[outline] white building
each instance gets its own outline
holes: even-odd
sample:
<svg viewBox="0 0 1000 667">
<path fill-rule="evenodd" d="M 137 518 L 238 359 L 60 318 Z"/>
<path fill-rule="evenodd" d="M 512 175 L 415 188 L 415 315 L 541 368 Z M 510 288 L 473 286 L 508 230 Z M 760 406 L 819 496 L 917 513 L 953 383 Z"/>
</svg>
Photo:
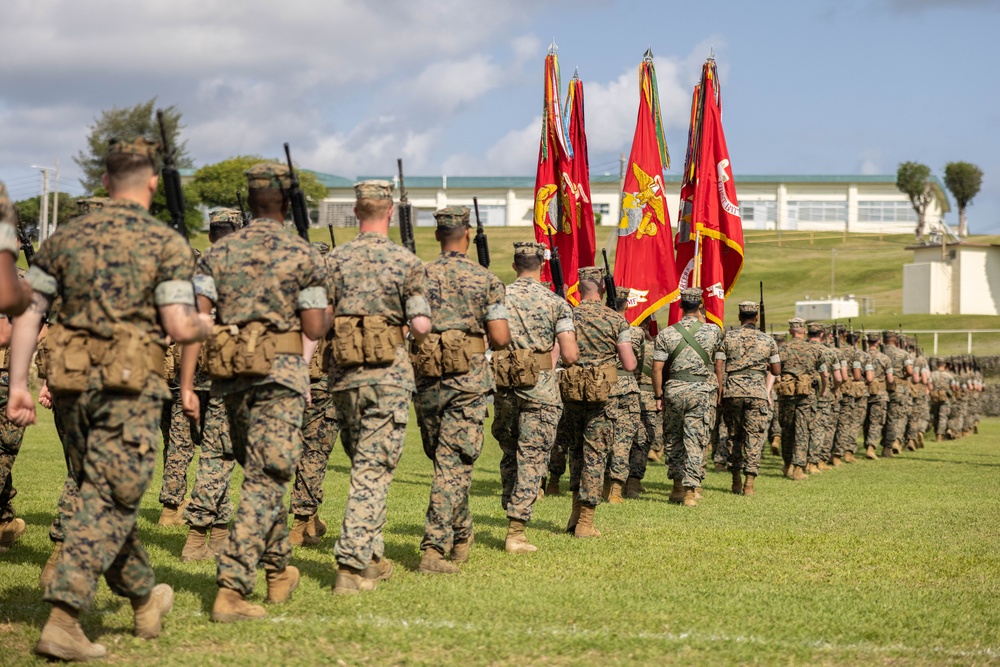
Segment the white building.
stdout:
<svg viewBox="0 0 1000 667">
<path fill-rule="evenodd" d="M 795 302 L 795 316 L 809 321 L 814 320 L 834 320 L 858 317 L 860 313 L 859 304 L 854 298 L 837 298 L 822 300 L 799 301 Z"/>
<path fill-rule="evenodd" d="M 903 267 L 903 314 L 969 314 L 1000 315 L 1000 245 L 961 242 L 939 245 L 911 246 L 907 249 L 914 250 L 914 262 Z"/>
<path fill-rule="evenodd" d="M 831 230 L 856 232 L 913 233 L 916 217 L 908 198 L 895 187 L 896 175 L 737 175 L 736 180 L 744 228 L 764 230 Z M 472 197 L 477 196 L 484 224 L 495 226 L 530 226 L 532 222 L 534 177 L 413 176 L 405 180 L 410 201 L 417 211 L 417 225 L 433 226 L 433 212 L 448 205 L 472 205 Z M 317 178 L 329 189 L 329 196 L 320 208 L 320 225 L 353 226 L 354 180 L 316 172 Z M 598 173 L 590 178 L 595 213 L 603 226 L 615 225 L 619 216 L 620 196 L 619 175 Z M 932 182 L 933 200 L 927 215 L 928 224 L 935 225 L 951 209 L 943 186 L 935 176 Z M 680 175 L 667 174 L 664 178 L 671 222 L 676 226 L 678 215 Z M 394 178 L 361 176 L 358 181 L 370 178 Z"/>
</svg>

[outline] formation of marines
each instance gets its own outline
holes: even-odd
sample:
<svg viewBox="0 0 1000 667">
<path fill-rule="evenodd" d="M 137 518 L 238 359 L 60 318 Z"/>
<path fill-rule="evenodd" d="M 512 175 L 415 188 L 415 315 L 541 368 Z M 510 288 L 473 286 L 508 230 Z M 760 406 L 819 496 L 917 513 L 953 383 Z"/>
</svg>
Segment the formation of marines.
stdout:
<svg viewBox="0 0 1000 667">
<path fill-rule="evenodd" d="M 54 549 L 39 578 L 52 609 L 34 650 L 45 657 L 84 661 L 107 654 L 82 631 L 78 617 L 91 606 L 100 576 L 133 606 L 136 637 L 154 640 L 174 602 L 171 586 L 157 582 L 135 524 L 164 441 L 160 526 L 187 526 L 181 561 L 217 560 L 217 592 L 210 619 L 224 623 L 264 618 L 268 610 L 250 601 L 259 568 L 265 570 L 268 604 L 287 602 L 301 582 L 291 546 L 319 545 L 328 528 L 319 516 L 327 464 L 338 436 L 351 462 L 349 495 L 335 551 L 335 594 L 360 594 L 391 578 L 395 565 L 383 554 L 387 494 L 402 453 L 412 401 L 433 475 L 417 570 L 428 575 L 457 574 L 469 558 L 476 534 L 468 504 L 473 468 L 482 450 L 490 396 L 496 410 L 491 430 L 502 451 L 500 504 L 509 521 L 503 549 L 515 555 L 536 551 L 526 532 L 535 501 L 563 492 L 559 481 L 569 463 L 572 504 L 565 531 L 578 538 L 598 538 L 596 507 L 641 498 L 648 462 L 666 460 L 674 504 L 698 506 L 709 460 L 732 474 L 732 494 L 753 496 L 768 438 L 786 476 L 797 481 L 855 460 L 859 437 L 870 460 L 920 448 L 930 427 L 941 441 L 977 432 L 982 377 L 972 363 L 924 359 L 915 341 L 893 332 L 867 334 L 791 319 L 786 342 L 758 330 L 758 303 L 739 303 L 739 326 L 726 331 L 705 319 L 700 287 L 679 290 L 681 321 L 654 334 L 650 318 L 632 327 L 624 317 L 629 290 L 606 294 L 602 268 L 579 269 L 579 303 L 574 309 L 540 280 L 547 248 L 535 242 L 514 243 L 515 282 L 508 286 L 469 257 L 469 208 L 452 206 L 434 213 L 441 255 L 428 265 L 387 237 L 394 207 L 392 182 L 366 181 L 356 185 L 357 238 L 336 248 L 306 242 L 286 230 L 292 180 L 286 165 L 261 163 L 246 171 L 250 223 L 236 210 L 220 209 L 210 214 L 210 249 L 196 254 L 180 235 L 148 213 L 157 184 L 158 146 L 141 139 L 112 143 L 105 160 L 108 199 L 98 201 L 43 242 L 25 275 L 16 273 L 18 246 L 10 202 L 0 184 L 0 302 L 4 417 L 0 422 L 0 553 L 27 529 L 14 513 L 11 469 L 26 426 L 35 422 L 35 401 L 27 382 L 33 357 L 43 383 L 37 400 L 53 412 L 68 470 L 50 533 Z M 238 462 L 244 477 L 236 510 L 230 505 L 230 477 Z M 194 486 L 187 498 L 187 469 L 200 449 Z M 291 507 L 282 501 L 291 484 Z"/>
</svg>

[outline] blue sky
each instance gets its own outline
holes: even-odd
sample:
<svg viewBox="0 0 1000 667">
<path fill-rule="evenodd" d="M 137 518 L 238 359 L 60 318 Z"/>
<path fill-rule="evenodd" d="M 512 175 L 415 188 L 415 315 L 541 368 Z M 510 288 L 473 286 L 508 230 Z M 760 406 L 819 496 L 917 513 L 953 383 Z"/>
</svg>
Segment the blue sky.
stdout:
<svg viewBox="0 0 1000 667">
<path fill-rule="evenodd" d="M 85 3 L 57 0 L 15 0 L 5 4 L 5 35 L 0 50 L 5 65 L 0 74 L 0 175 L 17 197 L 37 193 L 38 180 L 30 165 L 61 160 L 65 188 L 80 194 L 72 157 L 83 146 L 89 123 L 104 108 L 134 104 L 154 96 L 183 110 L 189 151 L 199 165 L 242 153 L 279 154 L 282 141 L 291 141 L 301 165 L 346 176 L 393 171 L 396 156 L 405 158 L 408 174 L 532 175 L 537 148 L 545 48 L 556 37 L 565 86 L 577 65 L 585 83 L 592 168 L 615 171 L 619 152 L 628 152 L 637 105 L 636 68 L 647 45 L 654 51 L 674 173 L 681 168 L 691 87 L 710 48 L 714 47 L 721 72 L 725 126 L 737 182 L 740 174 L 893 173 L 900 160 L 924 161 L 940 176 L 947 161 L 966 159 L 985 171 L 984 189 L 969 210 L 972 232 L 1000 233 L 1000 93 L 996 36 L 1000 23 L 1000 2 L 988 0 L 818 0 L 691 3 L 476 1 L 465 0 L 360 2 L 306 0 L 282 4 L 251 0 L 235 5 L 224 0 L 178 0 L 160 5 L 113 0 Z"/>
</svg>

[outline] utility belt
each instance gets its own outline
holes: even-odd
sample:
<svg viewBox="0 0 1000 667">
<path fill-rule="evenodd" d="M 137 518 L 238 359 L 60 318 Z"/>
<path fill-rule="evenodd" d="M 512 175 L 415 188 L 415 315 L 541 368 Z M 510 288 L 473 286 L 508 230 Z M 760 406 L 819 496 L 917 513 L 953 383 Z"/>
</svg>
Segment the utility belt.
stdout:
<svg viewBox="0 0 1000 667">
<path fill-rule="evenodd" d="M 768 372 L 765 370 L 749 368 L 728 372 L 727 370 L 727 377 L 736 377 L 755 376 L 765 380 Z"/>
<path fill-rule="evenodd" d="M 868 386 L 868 395 L 873 396 L 879 395 L 887 391 L 887 385 L 885 379 L 874 379 Z"/>
<path fill-rule="evenodd" d="M 811 395 L 816 379 L 812 374 L 808 373 L 795 374 L 789 373 L 783 373 L 775 384 L 776 392 L 778 396 L 807 396 Z"/>
<path fill-rule="evenodd" d="M 275 357 L 280 354 L 302 355 L 303 351 L 301 332 L 295 331 L 280 333 L 268 331 L 262 322 L 251 322 L 242 328 L 232 325 L 215 325 L 205 346 L 207 358 L 208 373 L 213 379 L 224 380 L 236 377 L 264 377 L 269 375 Z"/>
<path fill-rule="evenodd" d="M 48 339 L 47 385 L 53 394 L 81 393 L 88 388 L 91 369 L 95 366 L 100 369 L 102 386 L 105 390 L 137 394 L 143 390 L 150 374 L 163 375 L 165 353 L 163 348 L 135 326 L 124 324 L 115 325 L 111 340 L 96 338 L 84 330 L 70 329 L 58 324 L 49 326 Z"/>
<path fill-rule="evenodd" d="M 913 397 L 918 398 L 922 396 L 925 392 L 925 385 L 921 383 L 910 382 L 910 389 Z"/>
<path fill-rule="evenodd" d="M 502 350 L 494 352 L 491 359 L 492 368 L 497 386 L 501 388 L 512 388 L 525 389 L 536 386 L 541 371 L 553 370 L 551 352 L 535 352 L 524 349 L 515 350 Z"/>
<path fill-rule="evenodd" d="M 710 375 L 706 374 L 702 375 L 685 371 L 674 372 L 670 371 L 666 377 L 666 381 L 677 381 L 693 383 L 702 383 L 707 382 Z"/>
<path fill-rule="evenodd" d="M 568 401 L 594 403 L 607 401 L 610 396 L 611 389 L 618 383 L 618 373 L 615 364 L 603 364 L 605 365 L 584 367 L 576 365 L 567 367 L 560 375 L 560 390 L 563 400 Z"/>
<path fill-rule="evenodd" d="M 869 395 L 869 387 L 864 381 L 850 380 L 849 385 L 848 396 L 855 398 L 861 398 Z"/>
<path fill-rule="evenodd" d="M 930 392 L 930 396 L 931 400 L 938 403 L 942 403 L 946 402 L 950 399 L 949 392 L 943 389 L 937 389 Z"/>
<path fill-rule="evenodd" d="M 416 374 L 425 377 L 438 377 L 466 373 L 470 371 L 473 356 L 485 354 L 486 346 L 482 334 L 471 334 L 457 330 L 448 330 L 443 332 L 427 334 L 419 343 L 415 341 L 411 342 L 410 351 L 411 360 Z"/>
<path fill-rule="evenodd" d="M 8 370 L 10 361 L 10 348 L 6 346 L 0 348 L 0 370 Z"/>
<path fill-rule="evenodd" d="M 897 376 L 894 379 L 893 388 L 889 389 L 890 393 L 902 390 L 908 390 L 911 384 L 910 381 L 901 378 Z"/>
<path fill-rule="evenodd" d="M 331 361 L 341 368 L 350 368 L 364 365 L 385 366 L 395 361 L 397 348 L 405 342 L 402 327 L 389 324 L 386 317 L 379 315 L 370 315 L 360 316 L 351 315 L 335 317 L 331 342 Z"/>
</svg>

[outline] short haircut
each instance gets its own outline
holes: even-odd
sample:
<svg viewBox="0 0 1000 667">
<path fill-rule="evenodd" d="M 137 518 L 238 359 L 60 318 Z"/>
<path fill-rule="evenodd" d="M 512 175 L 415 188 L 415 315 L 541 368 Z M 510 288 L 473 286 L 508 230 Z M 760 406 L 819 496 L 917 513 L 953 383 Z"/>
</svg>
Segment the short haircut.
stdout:
<svg viewBox="0 0 1000 667">
<path fill-rule="evenodd" d="M 693 312 L 699 310 L 701 306 L 701 302 L 688 302 L 681 299 L 680 304 L 682 312 L 687 313 Z"/>
<path fill-rule="evenodd" d="M 356 215 L 359 221 L 365 221 L 383 218 L 392 206 L 393 202 L 390 198 L 378 199 L 361 198 L 356 200 Z"/>
<path fill-rule="evenodd" d="M 247 202 L 253 217 L 258 217 L 260 211 L 271 211 L 280 209 L 283 213 L 287 213 L 290 206 L 290 200 L 287 191 L 269 188 L 252 188 L 248 190 Z"/>
<path fill-rule="evenodd" d="M 516 269 L 520 271 L 533 271 L 538 269 L 541 265 L 542 261 L 542 257 L 537 254 L 514 254 L 514 264 Z"/>
<path fill-rule="evenodd" d="M 436 230 L 436 235 L 440 242 L 448 242 L 460 240 L 469 228 L 464 226 L 460 226 L 458 227 L 438 227 Z"/>
<path fill-rule="evenodd" d="M 212 222 L 209 227 L 209 241 L 213 243 L 235 232 L 236 228 L 235 224 L 231 222 Z"/>
<path fill-rule="evenodd" d="M 600 284 L 594 281 L 586 279 L 581 279 L 579 282 L 579 290 L 581 294 L 591 294 L 600 292 Z"/>
<path fill-rule="evenodd" d="M 135 188 L 140 186 L 157 172 L 155 162 L 149 156 L 130 153 L 122 153 L 116 152 L 108 154 L 105 158 L 105 168 L 108 178 L 109 190 L 115 191 Z"/>
<path fill-rule="evenodd" d="M 740 312 L 738 315 L 740 322 L 744 322 L 751 321 L 757 317 L 757 313 L 748 313 Z"/>
<path fill-rule="evenodd" d="M 813 331 L 807 332 L 808 339 L 820 338 L 824 336 L 825 332 L 821 330 L 817 331 Z"/>
</svg>

